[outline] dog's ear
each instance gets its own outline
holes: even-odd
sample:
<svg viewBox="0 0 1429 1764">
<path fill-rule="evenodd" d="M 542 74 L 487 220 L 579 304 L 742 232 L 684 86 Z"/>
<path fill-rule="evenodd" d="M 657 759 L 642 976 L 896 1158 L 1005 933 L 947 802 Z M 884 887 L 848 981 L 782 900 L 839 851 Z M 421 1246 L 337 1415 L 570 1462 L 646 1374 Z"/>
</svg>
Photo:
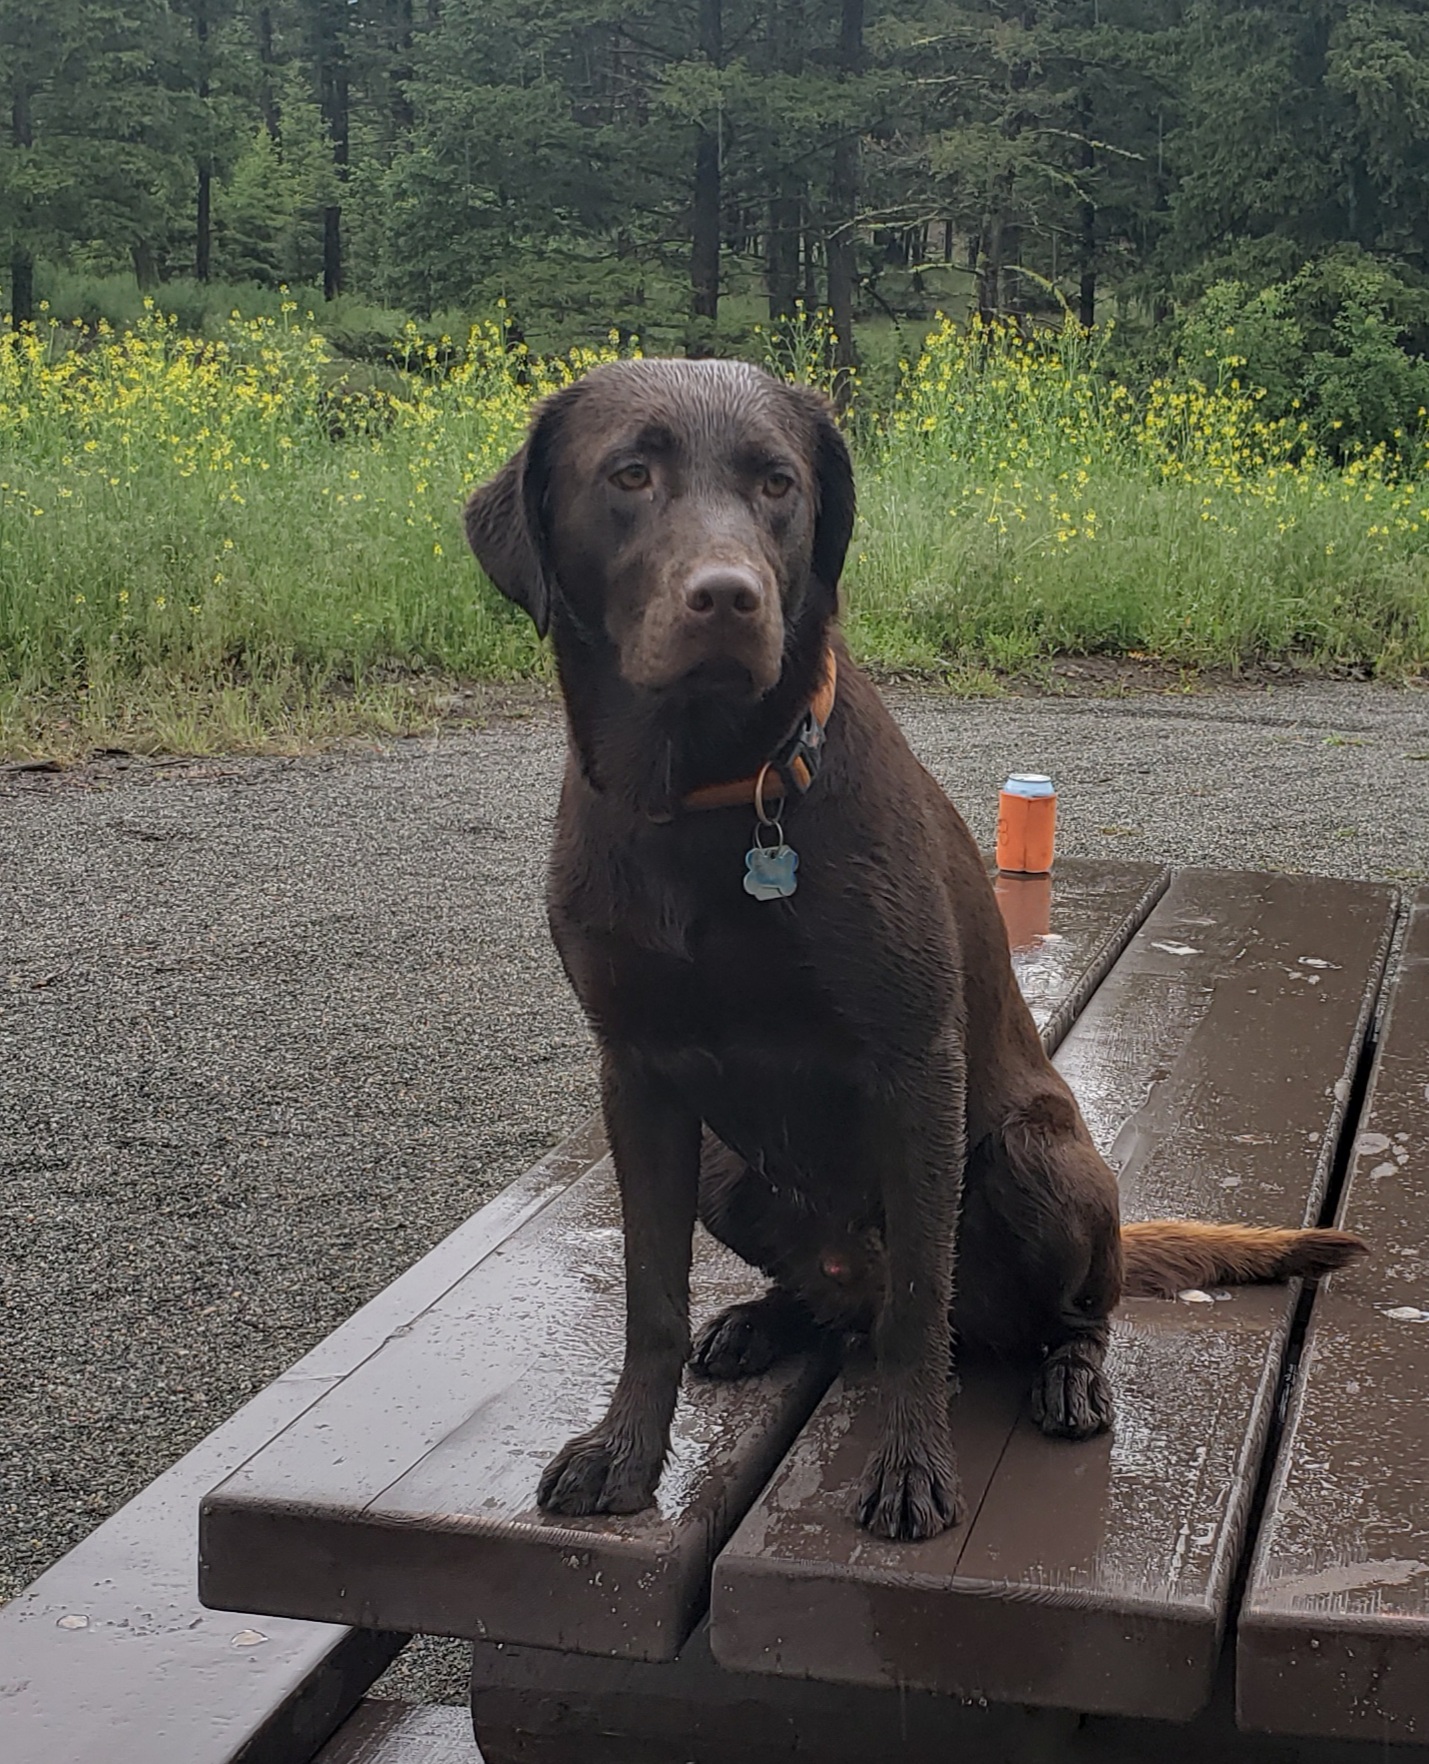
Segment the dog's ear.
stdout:
<svg viewBox="0 0 1429 1764">
<path fill-rule="evenodd" d="M 534 412 L 526 440 L 494 477 L 471 493 L 464 508 L 466 538 L 481 568 L 502 594 L 525 609 L 542 637 L 550 623 L 551 599 L 545 544 L 546 501 L 551 453 L 571 393 L 569 389 L 543 401 Z"/>
<path fill-rule="evenodd" d="M 826 397 L 810 387 L 795 386 L 788 388 L 814 426 L 816 441 L 815 466 L 818 489 L 818 508 L 812 555 L 813 574 L 833 592 L 837 589 L 854 526 L 856 511 L 856 495 L 852 462 L 848 445 L 836 422 L 832 405 Z"/>
<path fill-rule="evenodd" d="M 494 477 L 471 493 L 464 510 L 466 538 L 480 566 L 501 593 L 527 611 L 541 636 L 545 636 L 550 617 L 550 596 L 540 552 L 539 533 L 530 529 L 526 495 L 530 462 L 529 438 Z"/>
</svg>

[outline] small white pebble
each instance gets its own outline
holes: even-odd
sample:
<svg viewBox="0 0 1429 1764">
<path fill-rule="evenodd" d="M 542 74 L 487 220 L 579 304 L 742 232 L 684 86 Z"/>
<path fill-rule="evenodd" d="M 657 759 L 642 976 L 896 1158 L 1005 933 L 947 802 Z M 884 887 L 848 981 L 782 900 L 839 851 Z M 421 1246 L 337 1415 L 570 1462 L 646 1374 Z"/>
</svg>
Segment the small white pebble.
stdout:
<svg viewBox="0 0 1429 1764">
<path fill-rule="evenodd" d="M 1303 956 L 1298 959 L 1301 965 L 1323 969 L 1331 967 L 1333 964 L 1324 959 L 1310 956 Z"/>
<path fill-rule="evenodd" d="M 1399 1306 L 1388 1310 L 1384 1313 L 1390 1320 L 1412 1322 L 1429 1322 L 1429 1310 L 1425 1310 L 1412 1306 Z"/>
<path fill-rule="evenodd" d="M 1188 1289 L 1178 1293 L 1178 1299 L 1183 1302 L 1194 1304 L 1211 1304 L 1215 1302 L 1210 1294 L 1200 1289 Z"/>
<path fill-rule="evenodd" d="M 90 1620 L 85 1614 L 68 1614 L 58 1619 L 57 1626 L 65 1630 L 82 1630 L 88 1628 Z"/>
<path fill-rule="evenodd" d="M 1191 946 L 1168 942 L 1153 942 L 1152 947 L 1165 953 L 1177 956 L 1187 956 L 1199 954 L 1199 950 Z"/>
<path fill-rule="evenodd" d="M 239 1631 L 231 1637 L 230 1645 L 236 1648 L 248 1648 L 256 1646 L 264 1642 L 268 1639 L 265 1633 L 250 1628 Z"/>
</svg>

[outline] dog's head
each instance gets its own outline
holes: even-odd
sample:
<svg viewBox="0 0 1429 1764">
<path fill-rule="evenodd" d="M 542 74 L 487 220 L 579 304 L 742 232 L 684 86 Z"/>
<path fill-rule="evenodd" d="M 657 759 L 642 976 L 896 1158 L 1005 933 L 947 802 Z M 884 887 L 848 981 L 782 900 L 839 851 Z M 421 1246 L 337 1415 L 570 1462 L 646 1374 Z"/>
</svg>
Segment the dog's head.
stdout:
<svg viewBox="0 0 1429 1764">
<path fill-rule="evenodd" d="M 758 697 L 778 681 L 791 631 L 830 618 L 855 516 L 849 453 L 825 399 L 807 388 L 788 386 L 747 365 L 717 361 L 637 360 L 603 366 L 538 406 L 524 445 L 494 478 L 473 493 L 466 507 L 467 537 L 482 567 L 502 593 L 525 608 L 543 635 L 550 624 L 568 641 L 608 646 L 626 683 L 657 694 L 679 689 Z"/>
</svg>

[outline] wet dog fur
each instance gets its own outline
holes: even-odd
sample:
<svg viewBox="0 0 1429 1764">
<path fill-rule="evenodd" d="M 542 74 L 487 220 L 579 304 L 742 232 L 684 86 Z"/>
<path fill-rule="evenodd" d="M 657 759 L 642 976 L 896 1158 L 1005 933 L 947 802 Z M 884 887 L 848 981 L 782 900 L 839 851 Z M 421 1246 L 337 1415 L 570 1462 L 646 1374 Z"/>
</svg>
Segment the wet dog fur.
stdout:
<svg viewBox="0 0 1429 1764">
<path fill-rule="evenodd" d="M 483 569 L 552 638 L 570 734 L 547 893 L 551 933 L 599 1044 L 603 1109 L 622 1193 L 627 1285 L 626 1357 L 607 1414 L 558 1453 L 540 1480 L 539 1502 L 552 1513 L 633 1512 L 653 1500 L 684 1365 L 714 1377 L 749 1376 L 828 1331 L 871 1333 L 880 1395 L 879 1438 L 858 1490 L 857 1518 L 885 1538 L 922 1539 L 957 1521 L 962 1513 L 947 1414 L 952 1337 L 1032 1362 L 1034 1416 L 1047 1433 L 1080 1438 L 1111 1425 L 1114 1406 L 1103 1368 L 1110 1314 L 1123 1293 L 1324 1272 L 1363 1247 L 1337 1232 L 1275 1233 L 1167 1222 L 1121 1228 L 1114 1175 L 1094 1148 L 1070 1090 L 1049 1062 L 1013 976 L 1004 929 L 979 851 L 955 808 L 921 765 L 837 633 L 837 587 L 856 512 L 850 454 L 820 396 L 732 362 L 636 361 L 602 367 L 539 405 L 522 448 L 466 505 L 467 536 Z M 685 811 L 687 792 L 754 774 L 799 724 L 832 646 L 839 679 L 819 777 L 784 816 L 801 864 L 792 898 L 757 902 L 741 888 L 752 810 Z M 772 1278 L 766 1296 L 718 1316 L 692 1345 L 687 1291 L 696 1212 L 713 1233 Z"/>
</svg>

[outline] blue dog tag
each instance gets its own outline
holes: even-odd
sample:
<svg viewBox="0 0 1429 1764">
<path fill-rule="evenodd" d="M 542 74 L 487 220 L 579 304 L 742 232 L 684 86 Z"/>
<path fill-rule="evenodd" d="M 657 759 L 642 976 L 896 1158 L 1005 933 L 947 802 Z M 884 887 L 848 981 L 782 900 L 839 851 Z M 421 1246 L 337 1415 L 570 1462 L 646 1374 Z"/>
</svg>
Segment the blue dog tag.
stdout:
<svg viewBox="0 0 1429 1764">
<path fill-rule="evenodd" d="M 784 843 L 767 847 L 755 846 L 746 853 L 746 874 L 743 880 L 744 890 L 758 901 L 790 897 L 797 888 L 796 872 L 798 865 L 798 854 Z"/>
</svg>

